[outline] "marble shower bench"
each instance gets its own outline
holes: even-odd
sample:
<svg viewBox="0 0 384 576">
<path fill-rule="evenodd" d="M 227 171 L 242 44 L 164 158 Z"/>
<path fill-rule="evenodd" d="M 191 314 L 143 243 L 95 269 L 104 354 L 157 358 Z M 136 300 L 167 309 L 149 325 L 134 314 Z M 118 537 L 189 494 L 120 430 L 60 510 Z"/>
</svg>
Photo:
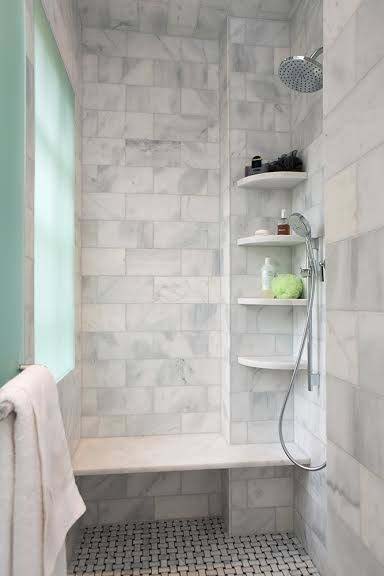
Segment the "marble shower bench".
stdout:
<svg viewBox="0 0 384 576">
<path fill-rule="evenodd" d="M 153 520 L 223 515 L 229 534 L 267 533 L 292 530 L 293 484 L 293 466 L 278 444 L 261 444 L 229 445 L 220 434 L 198 434 L 192 435 L 98 438 L 82 438 L 72 461 L 80 490 L 87 504 L 88 514 L 87 522 L 102 524 L 133 520 Z M 288 446 L 300 463 L 309 463 L 307 456 L 293 444 Z"/>
</svg>

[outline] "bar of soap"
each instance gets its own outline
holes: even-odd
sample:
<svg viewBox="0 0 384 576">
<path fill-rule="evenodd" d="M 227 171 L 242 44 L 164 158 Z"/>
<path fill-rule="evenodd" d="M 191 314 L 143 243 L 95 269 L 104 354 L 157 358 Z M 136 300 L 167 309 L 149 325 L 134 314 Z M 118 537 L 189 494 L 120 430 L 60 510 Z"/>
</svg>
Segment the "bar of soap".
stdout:
<svg viewBox="0 0 384 576">
<path fill-rule="evenodd" d="M 271 232 L 269 230 L 265 229 L 259 229 L 255 231 L 255 236 L 261 235 L 259 236 L 267 235 L 271 235 Z"/>
</svg>

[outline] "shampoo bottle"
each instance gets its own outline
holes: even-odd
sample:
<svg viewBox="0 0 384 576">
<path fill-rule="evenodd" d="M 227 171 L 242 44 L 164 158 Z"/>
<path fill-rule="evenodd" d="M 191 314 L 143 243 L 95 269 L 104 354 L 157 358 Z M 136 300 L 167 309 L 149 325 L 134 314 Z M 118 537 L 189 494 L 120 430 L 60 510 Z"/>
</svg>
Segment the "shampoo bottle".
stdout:
<svg viewBox="0 0 384 576">
<path fill-rule="evenodd" d="M 265 262 L 261 270 L 261 280 L 263 297 L 268 298 L 273 298 L 273 293 L 271 287 L 272 281 L 276 273 L 276 270 L 271 262 L 271 258 L 265 257 Z"/>
</svg>

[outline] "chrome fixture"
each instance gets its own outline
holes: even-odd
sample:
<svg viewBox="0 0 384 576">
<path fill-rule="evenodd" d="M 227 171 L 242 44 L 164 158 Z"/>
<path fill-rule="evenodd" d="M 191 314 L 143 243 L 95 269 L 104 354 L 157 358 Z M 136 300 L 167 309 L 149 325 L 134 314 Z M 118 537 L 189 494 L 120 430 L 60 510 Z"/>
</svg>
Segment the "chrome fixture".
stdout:
<svg viewBox="0 0 384 576">
<path fill-rule="evenodd" d="M 323 52 L 323 47 L 320 47 L 309 56 L 292 56 L 285 59 L 281 62 L 279 69 L 279 76 L 283 83 L 293 90 L 304 93 L 309 93 L 319 91 L 323 86 L 323 65 L 316 60 Z"/>
<path fill-rule="evenodd" d="M 304 330 L 301 338 L 298 352 L 289 386 L 285 397 L 283 403 L 279 418 L 279 436 L 282 447 L 285 453 L 292 463 L 304 470 L 309 471 L 317 471 L 326 467 L 326 461 L 317 466 L 306 466 L 297 462 L 288 450 L 283 435 L 283 423 L 284 415 L 289 397 L 293 389 L 303 353 L 306 340 L 308 353 L 307 360 L 308 364 L 307 368 L 308 386 L 308 390 L 312 391 L 314 386 L 319 386 L 320 378 L 318 371 L 313 371 L 313 365 L 312 352 L 313 348 L 312 329 L 312 313 L 315 299 L 316 285 L 322 277 L 321 271 L 324 266 L 324 261 L 320 264 L 315 256 L 316 242 L 312 237 L 310 224 L 302 214 L 298 213 L 293 213 L 289 219 L 289 223 L 293 231 L 305 239 L 308 267 L 301 270 L 302 276 L 308 278 L 308 292 L 309 296 L 308 300 L 306 320 Z"/>
</svg>

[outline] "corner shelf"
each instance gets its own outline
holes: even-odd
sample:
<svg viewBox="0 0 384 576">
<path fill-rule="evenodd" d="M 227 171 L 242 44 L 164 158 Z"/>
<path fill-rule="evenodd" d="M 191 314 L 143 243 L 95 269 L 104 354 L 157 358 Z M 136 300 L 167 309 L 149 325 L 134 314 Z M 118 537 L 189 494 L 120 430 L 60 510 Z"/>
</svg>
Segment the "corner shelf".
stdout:
<svg viewBox="0 0 384 576">
<path fill-rule="evenodd" d="M 238 246 L 294 246 L 305 243 L 305 239 L 295 234 L 289 235 L 257 235 L 248 237 L 240 238 L 236 241 Z"/>
<path fill-rule="evenodd" d="M 254 368 L 272 370 L 293 370 L 295 363 L 296 359 L 292 356 L 272 356 L 268 357 L 238 357 L 238 363 L 241 365 Z M 306 369 L 307 365 L 307 361 L 301 361 L 299 368 L 301 370 Z"/>
<path fill-rule="evenodd" d="M 293 188 L 308 178 L 306 172 L 295 172 L 283 171 L 281 172 L 269 172 L 257 174 L 242 178 L 237 183 L 238 188 L 249 188 L 272 189 L 289 189 Z"/>
<path fill-rule="evenodd" d="M 287 299 L 265 298 L 251 298 L 243 297 L 238 299 L 237 303 L 242 305 L 259 306 L 299 306 L 303 307 L 307 305 L 307 299 Z"/>
</svg>

